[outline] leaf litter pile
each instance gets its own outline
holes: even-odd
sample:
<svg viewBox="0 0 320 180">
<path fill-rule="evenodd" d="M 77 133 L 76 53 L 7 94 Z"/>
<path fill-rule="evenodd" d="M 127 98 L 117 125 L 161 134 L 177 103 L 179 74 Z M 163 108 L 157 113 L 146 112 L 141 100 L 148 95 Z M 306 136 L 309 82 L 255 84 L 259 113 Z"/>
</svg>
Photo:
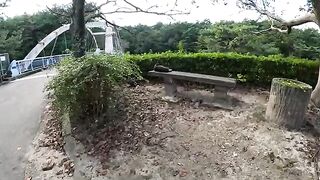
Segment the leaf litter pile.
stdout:
<svg viewBox="0 0 320 180">
<path fill-rule="evenodd" d="M 42 120 L 40 129 L 38 134 L 35 138 L 32 146 L 30 150 L 27 155 L 28 161 L 26 165 L 25 175 L 25 179 L 31 180 L 32 179 L 63 179 L 67 180 L 72 178 L 74 171 L 74 165 L 73 161 L 69 158 L 64 150 L 64 142 L 62 130 L 62 126 L 60 118 L 57 116 L 50 103 L 46 107 L 42 116 Z"/>
<path fill-rule="evenodd" d="M 170 103 L 162 100 L 162 84 L 148 84 L 125 89 L 126 98 L 121 98 L 115 106 L 115 110 L 108 112 L 105 118 L 105 123 L 88 126 L 84 124 L 80 125 L 73 129 L 73 136 L 83 144 L 87 154 L 100 160 L 104 173 L 95 175 L 105 176 L 110 179 L 220 179 L 313 179 L 317 176 L 315 172 L 316 165 L 314 161 L 317 148 L 316 137 L 307 126 L 299 131 L 289 131 L 268 122 L 263 118 L 265 106 L 267 102 L 268 93 L 259 90 L 240 88 L 229 93 L 243 103 L 231 110 L 226 110 L 199 106 L 199 103 L 183 100 L 177 103 Z"/>
</svg>

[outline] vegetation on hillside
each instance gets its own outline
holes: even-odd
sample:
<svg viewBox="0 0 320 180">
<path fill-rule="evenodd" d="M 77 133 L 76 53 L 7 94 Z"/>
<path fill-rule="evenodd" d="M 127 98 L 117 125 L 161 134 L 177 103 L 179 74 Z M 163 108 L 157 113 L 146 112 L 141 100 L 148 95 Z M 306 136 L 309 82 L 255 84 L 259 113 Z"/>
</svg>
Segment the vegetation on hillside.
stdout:
<svg viewBox="0 0 320 180">
<path fill-rule="evenodd" d="M 292 56 L 310 59 L 318 59 L 320 51 L 320 35 L 317 30 L 311 29 L 300 30 L 295 28 L 289 35 L 274 31 L 260 33 L 263 30 L 268 29 L 269 24 L 266 22 L 246 21 L 237 23 L 233 22 L 220 22 L 212 24 L 208 21 L 202 21 L 204 22 L 190 23 L 183 22 L 168 24 L 159 23 L 153 26 L 142 25 L 126 27 L 120 30 L 120 34 L 125 51 L 134 54 L 149 53 L 151 52 L 156 53 L 169 51 L 178 52 L 233 52 L 265 56 L 277 54 L 284 56 Z M 7 19 L 0 19 L 0 53 L 9 52 L 11 59 L 21 59 L 43 38 L 48 34 L 69 21 L 63 17 L 58 17 L 49 11 L 45 11 L 32 15 L 25 15 Z M 60 54 L 71 48 L 71 41 L 70 34 L 66 33 L 58 38 L 53 54 Z M 51 55 L 53 44 L 52 42 L 41 54 L 41 56 Z M 92 40 L 88 35 L 87 48 L 90 49 Z"/>
</svg>

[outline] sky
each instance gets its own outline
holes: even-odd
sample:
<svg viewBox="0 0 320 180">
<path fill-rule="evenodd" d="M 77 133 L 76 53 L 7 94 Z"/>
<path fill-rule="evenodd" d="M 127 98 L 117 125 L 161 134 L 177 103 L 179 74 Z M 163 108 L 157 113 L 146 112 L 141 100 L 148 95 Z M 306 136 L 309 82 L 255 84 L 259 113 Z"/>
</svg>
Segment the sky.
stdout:
<svg viewBox="0 0 320 180">
<path fill-rule="evenodd" d="M 191 14 L 175 16 L 174 19 L 164 16 L 144 14 L 119 14 L 107 15 L 108 19 L 120 25 L 135 25 L 140 24 L 153 25 L 159 22 L 167 23 L 179 21 L 184 21 L 191 22 L 202 21 L 208 18 L 211 22 L 215 22 L 223 20 L 241 21 L 245 19 L 258 19 L 259 15 L 252 11 L 249 11 L 237 8 L 236 4 L 236 0 L 226 0 L 223 2 L 228 2 L 228 6 L 221 2 L 219 3 L 212 4 L 212 0 L 195 0 L 196 4 L 191 4 L 191 0 L 179 0 L 177 8 L 186 12 L 191 12 Z M 51 7 L 55 4 L 60 5 L 71 3 L 71 0 L 11 0 L 8 7 L 6 8 L 4 12 L 6 16 L 11 17 L 24 14 L 32 14 L 42 10 L 46 9 L 46 6 Z M 304 5 L 305 1 L 279 0 L 275 2 L 276 7 L 281 7 L 275 9 L 275 13 L 282 16 L 285 19 L 292 19 L 304 13 L 297 10 Z M 172 8 L 175 0 L 133 0 L 129 1 L 146 8 L 156 4 L 160 6 L 156 11 L 165 11 Z M 105 6 L 102 11 L 106 12 L 111 11 L 115 7 Z M 98 5 L 106 1 L 104 0 L 87 0 L 87 2 L 96 2 Z M 317 27 L 314 25 L 310 24 L 304 27 Z M 123 5 L 120 3 L 119 3 L 118 7 Z"/>
</svg>

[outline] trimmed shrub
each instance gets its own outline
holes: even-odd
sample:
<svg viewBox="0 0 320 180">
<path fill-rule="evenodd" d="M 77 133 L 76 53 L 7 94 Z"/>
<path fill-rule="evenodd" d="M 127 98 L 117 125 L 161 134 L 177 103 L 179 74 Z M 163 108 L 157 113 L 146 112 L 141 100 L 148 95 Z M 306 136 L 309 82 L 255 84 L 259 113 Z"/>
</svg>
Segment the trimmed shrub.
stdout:
<svg viewBox="0 0 320 180">
<path fill-rule="evenodd" d="M 262 56 L 245 55 L 234 53 L 199 53 L 187 54 L 166 52 L 168 53 L 133 55 L 126 55 L 126 60 L 134 62 L 140 67 L 140 69 L 145 77 L 147 72 L 153 69 L 154 65 L 157 63 L 168 66 L 174 70 L 179 71 L 198 73 L 235 78 L 242 82 L 244 82 L 252 85 L 269 86 L 273 78 L 277 77 L 295 79 L 309 84 L 314 86 L 317 83 L 319 63 L 318 61 L 312 61 L 305 59 L 291 58 L 286 58 L 279 56 L 270 56 L 266 57 Z"/>
<path fill-rule="evenodd" d="M 50 83 L 48 86 L 48 90 L 52 90 L 54 101 L 54 105 L 61 113 L 69 113 L 71 119 L 99 120 L 113 104 L 113 102 L 120 91 L 118 87 L 125 83 L 128 78 L 140 78 L 139 70 L 134 64 L 124 60 L 122 57 L 115 56 L 98 55 L 100 56 L 87 56 L 80 58 L 76 58 L 70 57 L 65 59 L 57 66 L 58 74 Z"/>
</svg>

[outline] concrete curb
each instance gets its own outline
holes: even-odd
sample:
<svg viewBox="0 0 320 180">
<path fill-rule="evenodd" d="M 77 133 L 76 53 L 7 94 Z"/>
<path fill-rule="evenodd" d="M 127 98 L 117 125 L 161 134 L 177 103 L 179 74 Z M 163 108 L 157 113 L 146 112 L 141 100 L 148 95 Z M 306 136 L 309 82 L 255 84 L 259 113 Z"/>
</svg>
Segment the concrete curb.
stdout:
<svg viewBox="0 0 320 180">
<path fill-rule="evenodd" d="M 70 119 L 68 113 L 64 113 L 62 117 L 61 116 L 62 122 L 62 129 L 63 137 L 65 137 L 71 135 L 71 126 Z"/>
<path fill-rule="evenodd" d="M 12 78 L 9 80 L 11 81 L 25 77 L 31 75 L 42 71 L 42 69 L 36 69 L 38 70 L 30 71 L 25 73 Z"/>
<path fill-rule="evenodd" d="M 42 71 L 42 69 L 39 69 L 32 71 L 24 73 L 25 74 L 17 75 L 19 76 L 9 78 L 7 81 L 0 82 L 0 86 L 8 84 L 12 81 L 16 80 L 17 79 L 18 79 L 31 75 Z"/>
<path fill-rule="evenodd" d="M 0 86 L 5 85 L 10 83 L 10 81 L 4 81 L 0 83 Z"/>
<path fill-rule="evenodd" d="M 81 169 L 85 169 L 83 168 L 89 163 L 85 161 L 87 158 L 83 156 L 79 158 L 77 155 L 79 151 L 84 151 L 84 148 L 80 145 L 79 144 L 71 134 L 72 132 L 71 128 L 71 124 L 69 116 L 66 112 L 61 118 L 62 120 L 62 131 L 64 143 L 64 149 L 68 157 L 73 161 L 74 165 L 74 172 L 73 179 L 78 180 L 90 180 L 91 178 L 86 176 Z"/>
</svg>

